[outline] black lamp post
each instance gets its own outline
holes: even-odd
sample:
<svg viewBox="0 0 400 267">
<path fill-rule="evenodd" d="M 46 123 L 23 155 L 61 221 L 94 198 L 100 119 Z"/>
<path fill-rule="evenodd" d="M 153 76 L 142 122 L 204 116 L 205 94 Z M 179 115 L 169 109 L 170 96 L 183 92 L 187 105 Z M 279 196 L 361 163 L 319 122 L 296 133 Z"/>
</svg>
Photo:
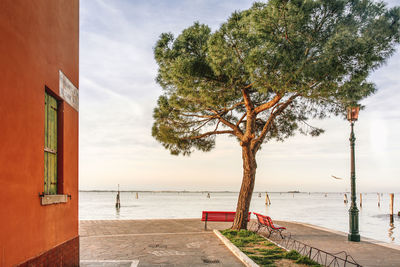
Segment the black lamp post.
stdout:
<svg viewBox="0 0 400 267">
<path fill-rule="evenodd" d="M 360 242 L 359 227 L 359 211 L 357 207 L 356 200 L 355 165 L 355 154 L 354 150 L 355 144 L 355 137 L 353 129 L 354 123 L 358 118 L 359 106 L 356 106 L 347 108 L 347 118 L 351 124 L 350 144 L 351 150 L 351 206 L 349 210 L 349 228 L 348 241 Z"/>
</svg>

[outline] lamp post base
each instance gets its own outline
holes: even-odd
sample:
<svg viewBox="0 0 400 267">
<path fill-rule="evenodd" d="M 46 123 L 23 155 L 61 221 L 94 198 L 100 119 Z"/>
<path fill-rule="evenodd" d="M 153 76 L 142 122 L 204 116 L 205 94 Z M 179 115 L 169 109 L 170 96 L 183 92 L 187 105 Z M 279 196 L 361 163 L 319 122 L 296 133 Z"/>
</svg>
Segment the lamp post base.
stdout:
<svg viewBox="0 0 400 267">
<path fill-rule="evenodd" d="M 348 240 L 351 241 L 356 242 L 360 242 L 359 225 L 359 220 L 358 222 L 359 216 L 359 212 L 356 206 L 354 199 L 353 200 L 353 204 L 349 211 L 349 227 Z"/>
<path fill-rule="evenodd" d="M 358 234 L 348 234 L 348 241 L 359 242 L 360 242 L 360 235 Z"/>
</svg>

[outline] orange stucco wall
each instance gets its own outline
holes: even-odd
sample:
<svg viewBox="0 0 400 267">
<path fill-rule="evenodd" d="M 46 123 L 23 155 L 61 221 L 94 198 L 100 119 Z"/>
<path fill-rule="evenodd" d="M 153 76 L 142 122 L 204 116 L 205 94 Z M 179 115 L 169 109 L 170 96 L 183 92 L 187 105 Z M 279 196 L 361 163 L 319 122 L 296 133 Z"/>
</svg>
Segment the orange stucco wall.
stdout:
<svg viewBox="0 0 400 267">
<path fill-rule="evenodd" d="M 65 194 L 71 194 L 73 198 L 65 204 L 55 204 L 41 207 L 39 193 L 43 192 L 44 174 L 44 99 L 45 86 L 59 96 L 59 69 L 63 72 L 77 88 L 79 81 L 79 0 L 0 0 L 0 7 L 0 266 L 12 266 L 38 256 L 58 245 L 78 236 L 78 112 L 65 102 L 63 104 L 64 110 L 62 160 L 64 185 L 63 190 Z"/>
</svg>

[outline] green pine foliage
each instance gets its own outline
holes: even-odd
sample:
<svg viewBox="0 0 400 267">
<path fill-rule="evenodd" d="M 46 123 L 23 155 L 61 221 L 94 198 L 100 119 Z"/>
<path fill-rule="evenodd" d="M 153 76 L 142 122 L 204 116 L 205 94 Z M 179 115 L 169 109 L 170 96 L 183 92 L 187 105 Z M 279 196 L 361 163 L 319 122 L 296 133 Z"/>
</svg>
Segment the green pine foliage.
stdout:
<svg viewBox="0 0 400 267">
<path fill-rule="evenodd" d="M 282 141 L 298 132 L 317 136 L 324 131 L 308 124 L 309 119 L 343 114 L 346 106 L 356 103 L 377 91 L 375 85 L 367 79 L 370 73 L 383 64 L 393 53 L 400 40 L 400 7 L 388 9 L 383 2 L 374 2 L 370 0 L 270 0 L 266 3 L 258 2 L 247 10 L 234 12 L 229 19 L 214 32 L 207 26 L 198 22 L 184 30 L 175 38 L 171 33 L 162 33 L 154 48 L 155 59 L 159 67 L 156 80 L 164 92 L 159 98 L 153 115 L 154 119 L 152 134 L 161 144 L 173 154 L 189 155 L 193 150 L 210 151 L 215 145 L 215 138 L 219 133 L 235 136 L 242 145 L 251 142 L 253 151 L 257 152 L 263 143 L 273 139 Z"/>
</svg>

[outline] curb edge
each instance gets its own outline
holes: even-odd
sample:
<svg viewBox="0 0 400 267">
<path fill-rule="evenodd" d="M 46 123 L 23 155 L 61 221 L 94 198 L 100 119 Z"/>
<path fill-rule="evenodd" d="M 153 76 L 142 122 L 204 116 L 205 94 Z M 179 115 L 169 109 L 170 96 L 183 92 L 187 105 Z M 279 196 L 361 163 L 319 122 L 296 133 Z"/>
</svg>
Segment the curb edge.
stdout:
<svg viewBox="0 0 400 267">
<path fill-rule="evenodd" d="M 244 265 L 248 267 L 261 267 L 258 265 L 246 255 L 238 248 L 229 241 L 226 237 L 221 234 L 218 230 L 214 229 L 213 231 L 214 233 L 225 245 Z"/>
</svg>

